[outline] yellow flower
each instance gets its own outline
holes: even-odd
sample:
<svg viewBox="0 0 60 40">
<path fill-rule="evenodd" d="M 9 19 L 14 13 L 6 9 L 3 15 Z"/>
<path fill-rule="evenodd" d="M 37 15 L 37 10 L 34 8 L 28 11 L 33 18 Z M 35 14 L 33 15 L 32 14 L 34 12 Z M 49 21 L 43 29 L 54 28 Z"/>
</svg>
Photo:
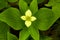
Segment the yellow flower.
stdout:
<svg viewBox="0 0 60 40">
<path fill-rule="evenodd" d="M 21 16 L 21 19 L 25 21 L 25 25 L 28 27 L 31 26 L 33 20 L 34 22 L 36 19 L 36 17 L 32 16 L 32 12 L 28 9 L 25 13 L 25 16 Z"/>
</svg>

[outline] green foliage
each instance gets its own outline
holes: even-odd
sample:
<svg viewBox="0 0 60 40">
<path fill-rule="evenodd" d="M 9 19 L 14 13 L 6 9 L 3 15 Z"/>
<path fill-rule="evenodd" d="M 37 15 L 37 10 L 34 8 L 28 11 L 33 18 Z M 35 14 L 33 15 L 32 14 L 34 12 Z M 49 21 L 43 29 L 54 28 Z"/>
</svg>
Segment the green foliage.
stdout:
<svg viewBox="0 0 60 40">
<path fill-rule="evenodd" d="M 10 8 L 6 10 L 0 14 L 0 20 L 6 22 L 8 25 L 17 30 L 19 30 L 23 27 L 21 26 L 24 26 L 21 21 L 23 20 L 20 19 L 20 15 L 21 15 L 18 9 L 14 8 Z"/>
<path fill-rule="evenodd" d="M 0 10 L 6 7 L 7 7 L 7 4 L 8 6 L 7 0 L 0 0 Z"/>
<path fill-rule="evenodd" d="M 31 35 L 34 40 L 39 40 L 39 32 L 35 27 L 31 26 L 29 29 L 29 31 Z"/>
<path fill-rule="evenodd" d="M 37 0 L 33 0 L 30 5 L 30 10 L 31 10 L 33 14 L 37 12 L 38 10 Z"/>
<path fill-rule="evenodd" d="M 41 40 L 52 40 L 52 38 L 47 36 L 41 36 Z"/>
<path fill-rule="evenodd" d="M 8 27 L 10 27 L 5 23 L 0 21 L 0 40 L 6 40 L 7 38 Z"/>
<path fill-rule="evenodd" d="M 44 2 L 46 0 L 37 0 L 38 4 Z M 23 0 L 25 1 L 29 4 L 32 2 L 30 1 L 34 1 L 32 0 L 27 1 L 29 0 Z"/>
<path fill-rule="evenodd" d="M 8 0 L 8 2 L 17 2 L 19 0 Z"/>
<path fill-rule="evenodd" d="M 29 0 L 27 0 L 23 0 L 29 4 L 33 1 L 31 0 L 27 1 Z"/>
<path fill-rule="evenodd" d="M 31 39 L 31 40 L 35 39 L 33 40 L 52 40 L 51 37 L 46 36 L 42 35 L 44 36 L 40 36 L 43 34 L 40 34 L 39 29 L 41 31 L 45 31 L 49 29 L 56 21 L 59 17 L 60 19 L 60 10 L 59 12 L 60 8 L 60 1 L 58 0 L 49 0 L 48 4 L 46 4 L 44 5 L 48 7 L 52 6 L 52 9 L 46 8 L 45 7 L 38 9 L 38 4 L 43 2 L 44 1 L 46 0 L 28 0 L 30 1 L 26 0 L 0 0 L 0 9 L 2 9 L 6 7 L 7 7 L 8 2 L 12 3 L 10 2 L 15 3 L 13 2 L 18 2 L 17 6 L 19 6 L 19 9 L 9 6 L 8 9 L 7 9 L 0 13 L 0 40 L 26 40 L 27 39 L 28 40 L 28 36 L 29 38 L 30 34 L 33 39 Z M 38 19 L 36 21 L 32 22 L 31 26 L 28 28 L 25 26 L 25 22 L 23 20 L 22 21 L 20 17 L 26 14 L 24 13 L 29 9 L 30 9 L 32 13 L 32 15 L 36 17 Z M 14 35 L 10 33 L 10 27 L 14 29 L 15 30 L 21 30 L 19 33 L 19 39 Z M 29 4 L 30 4 L 30 5 L 29 6 Z"/>
<path fill-rule="evenodd" d="M 18 38 L 14 35 L 10 33 L 9 32 L 9 26 L 5 23 L 1 21 L 0 22 L 0 40 L 18 40 Z"/>
<path fill-rule="evenodd" d="M 26 11 L 27 9 L 28 11 L 28 5 L 25 1 L 21 0 L 19 0 L 19 7 L 23 15 Z"/>
<path fill-rule="evenodd" d="M 14 35 L 8 32 L 7 31 L 7 36 L 8 40 L 18 40 L 18 38 Z M 6 40 L 7 40 L 7 39 L 6 38 Z"/>
<path fill-rule="evenodd" d="M 51 9 L 48 9 L 48 8 L 42 8 L 38 11 L 38 13 L 35 14 L 37 18 L 37 20 L 35 25 L 37 25 L 37 26 L 40 30 L 48 30 L 52 26 L 52 24 L 54 24 L 55 21 L 59 18 L 55 17 L 55 14 L 52 11 Z M 38 25 L 37 25 L 38 24 Z"/>
<path fill-rule="evenodd" d="M 56 3 L 52 8 L 52 11 L 56 14 L 54 15 L 60 17 L 60 10 L 59 12 L 60 8 L 60 3 Z"/>
<path fill-rule="evenodd" d="M 54 6 L 55 4 L 60 2 L 60 0 L 49 0 L 48 4 L 45 5 L 48 6 Z"/>
<path fill-rule="evenodd" d="M 59 18 L 60 14 L 60 10 L 59 12 L 60 8 L 60 1 L 58 0 L 49 0 L 48 4 L 45 5 L 48 6 L 52 6 L 52 10 L 56 17 L 58 16 Z"/>
<path fill-rule="evenodd" d="M 38 4 L 44 2 L 46 0 L 37 0 Z"/>
<path fill-rule="evenodd" d="M 30 33 L 29 34 L 28 28 L 24 28 L 19 34 L 20 37 L 19 40 L 25 40 L 29 37 Z"/>
</svg>

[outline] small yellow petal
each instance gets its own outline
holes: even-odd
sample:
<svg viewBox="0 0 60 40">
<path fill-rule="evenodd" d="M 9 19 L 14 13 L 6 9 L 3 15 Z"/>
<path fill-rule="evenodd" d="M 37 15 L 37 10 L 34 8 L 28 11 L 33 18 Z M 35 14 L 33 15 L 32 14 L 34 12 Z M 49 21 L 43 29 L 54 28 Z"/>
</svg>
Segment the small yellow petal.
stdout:
<svg viewBox="0 0 60 40">
<path fill-rule="evenodd" d="M 32 16 L 32 12 L 29 10 L 27 10 L 25 14 L 27 16 Z"/>
<path fill-rule="evenodd" d="M 26 17 L 25 16 L 21 16 L 22 21 L 23 20 L 26 20 Z"/>
<path fill-rule="evenodd" d="M 31 19 L 31 21 L 35 21 L 36 19 L 36 17 L 32 16 Z"/>
<path fill-rule="evenodd" d="M 28 27 L 31 26 L 31 21 L 25 21 L 25 25 Z"/>
</svg>

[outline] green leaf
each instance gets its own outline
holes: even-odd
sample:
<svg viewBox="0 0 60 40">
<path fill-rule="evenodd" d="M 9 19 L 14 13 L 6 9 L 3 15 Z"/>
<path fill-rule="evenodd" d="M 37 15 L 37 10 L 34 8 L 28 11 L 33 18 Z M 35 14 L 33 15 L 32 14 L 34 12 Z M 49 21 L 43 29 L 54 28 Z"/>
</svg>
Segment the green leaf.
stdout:
<svg viewBox="0 0 60 40">
<path fill-rule="evenodd" d="M 55 0 L 55 2 L 59 3 L 60 1 L 60 0 Z"/>
<path fill-rule="evenodd" d="M 30 34 L 27 28 L 25 28 L 20 32 L 19 36 L 19 40 L 26 40 L 29 36 Z"/>
<path fill-rule="evenodd" d="M 6 5 L 8 4 L 6 0 L 0 0 L 0 10 L 8 6 Z"/>
<path fill-rule="evenodd" d="M 0 40 L 7 40 L 7 34 L 9 27 L 7 24 L 1 21 L 0 22 Z"/>
<path fill-rule="evenodd" d="M 41 36 L 41 39 L 39 40 L 52 40 L 52 38 L 47 36 L 43 36 L 45 35 Z"/>
<path fill-rule="evenodd" d="M 33 0 L 30 5 L 30 10 L 31 10 L 33 14 L 37 12 L 38 11 L 38 7 L 37 0 Z"/>
<path fill-rule="evenodd" d="M 8 2 L 17 2 L 19 0 L 8 0 Z"/>
<path fill-rule="evenodd" d="M 8 32 L 7 31 L 7 36 L 8 40 L 18 40 L 18 38 L 14 35 Z"/>
<path fill-rule="evenodd" d="M 36 27 L 37 25 L 38 29 L 43 30 L 44 31 L 49 29 L 54 23 L 58 18 L 59 17 L 55 17 L 55 15 L 52 11 L 51 9 L 46 8 L 42 8 L 37 12 L 39 13 L 35 14 L 35 16 L 37 19 L 34 23 Z"/>
<path fill-rule="evenodd" d="M 39 32 L 35 27 L 31 26 L 30 28 L 29 26 L 29 31 L 31 35 L 34 40 L 39 40 L 39 35 L 40 37 Z"/>
<path fill-rule="evenodd" d="M 48 6 L 54 6 L 55 4 L 60 2 L 60 0 L 49 0 L 48 4 L 45 5 Z"/>
<path fill-rule="evenodd" d="M 30 4 L 32 0 L 23 0 L 26 2 L 29 4 Z"/>
<path fill-rule="evenodd" d="M 46 0 L 37 0 L 38 3 L 41 3 L 45 1 Z"/>
<path fill-rule="evenodd" d="M 37 2 L 38 4 L 43 2 L 45 0 L 37 0 Z M 32 0 L 24 0 L 29 4 L 30 4 Z"/>
<path fill-rule="evenodd" d="M 52 6 L 56 3 L 55 2 L 54 0 L 49 0 L 48 4 L 44 4 L 47 6 Z"/>
<path fill-rule="evenodd" d="M 21 13 L 24 14 L 28 9 L 28 4 L 23 0 L 19 0 L 19 8 L 21 9 Z"/>
<path fill-rule="evenodd" d="M 10 33 L 8 33 L 9 31 L 9 26 L 5 23 L 1 21 L 0 22 L 0 40 L 18 40 L 17 37 Z"/>
<path fill-rule="evenodd" d="M 21 23 L 25 23 L 20 19 L 21 15 L 18 9 L 14 8 L 8 8 L 8 9 L 1 13 L 0 16 L 0 20 L 6 23 L 14 29 L 17 30 L 19 30 L 23 28 L 24 24 Z"/>
<path fill-rule="evenodd" d="M 55 16 L 60 17 L 60 10 L 59 12 L 60 8 L 60 3 L 56 3 L 52 8 L 52 10 L 55 14 Z"/>
<path fill-rule="evenodd" d="M 60 1 L 60 0 L 53 0 L 54 2 L 59 3 Z"/>
</svg>

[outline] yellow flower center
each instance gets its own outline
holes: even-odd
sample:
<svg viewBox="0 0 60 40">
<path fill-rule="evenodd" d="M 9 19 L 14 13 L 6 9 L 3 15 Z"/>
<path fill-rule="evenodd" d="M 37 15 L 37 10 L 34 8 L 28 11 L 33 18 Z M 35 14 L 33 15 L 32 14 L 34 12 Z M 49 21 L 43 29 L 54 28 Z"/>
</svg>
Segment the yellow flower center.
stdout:
<svg viewBox="0 0 60 40">
<path fill-rule="evenodd" d="M 29 21 L 31 21 L 31 17 L 27 16 L 26 15 L 26 20 Z"/>
</svg>

